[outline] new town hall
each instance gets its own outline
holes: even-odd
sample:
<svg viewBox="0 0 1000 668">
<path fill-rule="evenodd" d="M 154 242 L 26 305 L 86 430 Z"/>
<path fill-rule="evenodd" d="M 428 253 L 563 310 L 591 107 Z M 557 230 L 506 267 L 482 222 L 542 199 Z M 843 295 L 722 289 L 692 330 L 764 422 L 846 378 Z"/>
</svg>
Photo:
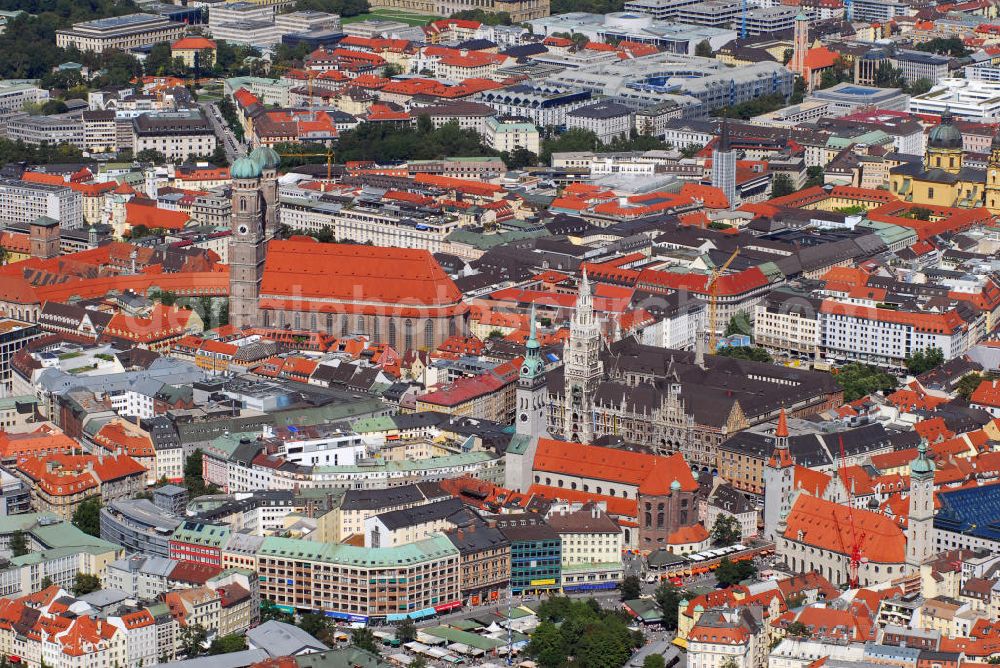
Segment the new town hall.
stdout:
<svg viewBox="0 0 1000 668">
<path fill-rule="evenodd" d="M 590 285 L 584 273 L 564 355 L 564 365 L 549 372 L 534 393 L 545 393 L 545 423 L 548 434 L 565 440 L 588 443 L 605 436 L 616 437 L 666 453 L 681 452 L 690 463 L 708 471 L 714 469 L 718 445 L 736 431 L 777 418 L 782 408 L 792 415 L 802 415 L 840 406 L 843 394 L 829 374 L 719 356 L 641 345 L 632 336 L 607 344 L 595 315 Z M 521 392 L 531 392 L 532 385 L 522 377 Z"/>
</svg>

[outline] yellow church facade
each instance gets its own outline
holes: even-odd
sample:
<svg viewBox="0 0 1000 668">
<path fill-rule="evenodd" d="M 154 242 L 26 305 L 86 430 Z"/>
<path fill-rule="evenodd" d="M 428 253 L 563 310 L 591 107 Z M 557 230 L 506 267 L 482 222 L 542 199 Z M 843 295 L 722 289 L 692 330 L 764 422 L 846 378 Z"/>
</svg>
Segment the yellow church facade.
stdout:
<svg viewBox="0 0 1000 668">
<path fill-rule="evenodd" d="M 901 163 L 891 169 L 889 179 L 890 191 L 905 201 L 915 204 L 968 208 L 987 206 L 992 210 L 1000 211 L 1000 147 L 995 139 L 987 170 L 965 166 L 962 136 L 949 112 L 944 113 L 939 125 L 932 129 L 928 136 L 927 147 L 923 163 Z"/>
</svg>

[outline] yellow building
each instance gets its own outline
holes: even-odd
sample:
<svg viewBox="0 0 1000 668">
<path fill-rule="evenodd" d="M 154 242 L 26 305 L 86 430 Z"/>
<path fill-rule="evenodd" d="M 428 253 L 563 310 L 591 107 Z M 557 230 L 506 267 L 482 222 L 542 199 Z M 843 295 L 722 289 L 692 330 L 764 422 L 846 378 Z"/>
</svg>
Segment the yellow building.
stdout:
<svg viewBox="0 0 1000 668">
<path fill-rule="evenodd" d="M 890 190 L 904 201 L 916 204 L 971 208 L 983 205 L 985 197 L 987 174 L 984 170 L 965 167 L 963 163 L 962 134 L 953 123 L 953 115 L 947 111 L 942 115 L 940 124 L 929 132 L 926 152 L 923 165 L 912 163 L 899 165 L 890 171 Z"/>
<path fill-rule="evenodd" d="M 2 249 L 2 264 L 10 264 L 31 258 L 30 241 L 28 234 L 16 234 L 9 231 L 0 232 L 0 249 Z"/>
<path fill-rule="evenodd" d="M 171 44 L 171 58 L 181 58 L 187 67 L 194 68 L 197 60 L 198 66 L 202 68 L 211 68 L 215 61 L 217 47 L 215 42 L 207 38 L 196 36 L 189 36 L 176 41 Z"/>
<path fill-rule="evenodd" d="M 991 149 L 987 171 L 987 178 L 985 188 L 985 206 L 993 213 L 1000 213 L 1000 134 L 993 138 L 991 145 Z"/>
</svg>

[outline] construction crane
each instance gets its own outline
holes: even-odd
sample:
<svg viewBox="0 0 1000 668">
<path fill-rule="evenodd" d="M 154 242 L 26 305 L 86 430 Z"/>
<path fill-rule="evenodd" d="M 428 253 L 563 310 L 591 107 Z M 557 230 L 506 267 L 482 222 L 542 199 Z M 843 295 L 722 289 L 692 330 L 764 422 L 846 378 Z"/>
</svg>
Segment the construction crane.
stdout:
<svg viewBox="0 0 1000 668">
<path fill-rule="evenodd" d="M 327 182 L 332 182 L 332 169 L 334 153 L 332 147 L 327 147 L 326 152 L 301 153 L 279 152 L 279 155 L 283 157 L 289 157 L 304 158 L 325 156 L 327 164 Z"/>
<path fill-rule="evenodd" d="M 840 464 L 841 477 L 848 494 L 848 509 L 851 533 L 851 542 L 849 555 L 849 585 L 852 589 L 857 587 L 859 583 L 859 568 L 864 559 L 862 549 L 866 536 L 863 531 L 859 533 L 854 523 L 854 503 L 853 484 L 849 484 L 847 476 L 846 459 L 842 436 L 839 436 Z"/>
<path fill-rule="evenodd" d="M 706 290 L 710 297 L 709 306 L 710 319 L 709 326 L 709 352 L 714 354 L 717 343 L 717 313 L 718 309 L 717 300 L 717 282 L 720 277 L 728 268 L 740 253 L 740 248 L 736 248 L 732 254 L 722 266 L 713 271 L 706 285 Z"/>
</svg>

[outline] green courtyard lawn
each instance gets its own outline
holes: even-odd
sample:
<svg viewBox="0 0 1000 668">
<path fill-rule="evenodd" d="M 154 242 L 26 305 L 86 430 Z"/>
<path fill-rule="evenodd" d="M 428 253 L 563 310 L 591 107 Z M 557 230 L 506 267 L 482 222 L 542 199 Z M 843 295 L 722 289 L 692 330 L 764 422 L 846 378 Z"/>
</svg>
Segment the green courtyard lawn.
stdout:
<svg viewBox="0 0 1000 668">
<path fill-rule="evenodd" d="M 368 13 L 343 18 L 341 24 L 348 24 L 371 19 L 379 19 L 394 20 L 406 23 L 413 26 L 420 26 L 425 25 L 430 22 L 442 18 L 439 16 L 417 14 L 404 9 L 386 8 L 377 8 Z"/>
</svg>

